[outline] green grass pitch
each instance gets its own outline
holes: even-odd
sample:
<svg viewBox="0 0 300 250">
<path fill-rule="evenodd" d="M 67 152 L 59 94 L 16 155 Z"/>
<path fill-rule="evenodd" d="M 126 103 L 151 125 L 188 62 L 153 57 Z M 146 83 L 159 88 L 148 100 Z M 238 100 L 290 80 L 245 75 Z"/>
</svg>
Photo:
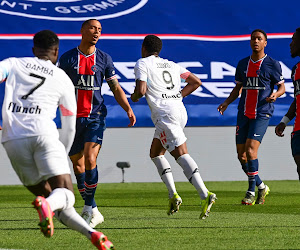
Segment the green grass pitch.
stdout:
<svg viewBox="0 0 300 250">
<path fill-rule="evenodd" d="M 244 206 L 240 204 L 247 188 L 247 182 L 206 182 L 208 189 L 217 194 L 218 199 L 212 209 L 209 217 L 203 221 L 199 219 L 200 210 L 199 208 L 200 200 L 193 186 L 188 183 L 176 183 L 178 193 L 184 200 L 179 212 L 172 216 L 166 214 L 168 202 L 166 189 L 163 183 L 129 183 L 99 184 L 96 195 L 96 200 L 106 221 L 96 228 L 105 233 L 114 244 L 117 250 L 146 249 L 265 249 L 300 249 L 300 186 L 298 181 L 266 181 L 271 190 L 264 205 Z M 82 235 L 67 228 L 54 219 L 55 230 L 52 238 L 48 239 L 44 237 L 37 226 L 38 216 L 31 204 L 34 196 L 22 186 L 0 186 L 0 249 L 56 250 L 63 249 L 79 250 L 94 249 L 91 243 Z M 76 202 L 75 207 L 80 214 L 83 203 L 75 187 Z"/>
</svg>

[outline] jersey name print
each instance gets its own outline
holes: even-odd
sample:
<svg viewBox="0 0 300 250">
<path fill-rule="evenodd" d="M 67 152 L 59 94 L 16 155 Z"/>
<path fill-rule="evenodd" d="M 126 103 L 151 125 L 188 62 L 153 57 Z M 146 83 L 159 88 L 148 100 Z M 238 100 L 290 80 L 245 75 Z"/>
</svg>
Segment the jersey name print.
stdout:
<svg viewBox="0 0 300 250">
<path fill-rule="evenodd" d="M 182 102 L 181 87 L 181 79 L 185 80 L 189 76 L 190 72 L 184 68 L 173 62 L 153 55 L 148 57 L 139 59 L 134 67 L 136 79 L 147 82 L 147 90 L 145 96 L 147 101 L 150 108 L 154 113 L 159 112 L 169 112 L 166 110 L 166 105 L 173 106 L 171 102 L 175 101 L 178 102 L 178 101 Z"/>
<path fill-rule="evenodd" d="M 35 57 L 25 57 L 23 58 L 9 58 L 0 62 L 0 81 L 6 81 L 5 88 L 5 94 L 3 106 L 3 125 L 2 142 L 33 136 L 48 135 L 58 138 L 58 132 L 54 120 L 58 106 L 64 109 L 63 116 L 70 116 L 76 113 L 75 93 L 73 84 L 65 72 L 54 65 L 50 60 L 46 61 Z"/>
<path fill-rule="evenodd" d="M 255 119 L 259 117 L 263 117 L 267 118 L 271 117 L 274 111 L 274 104 L 266 102 L 266 98 L 270 96 L 274 89 L 274 86 L 280 84 L 284 82 L 282 74 L 282 70 L 279 62 L 273 59 L 266 54 L 263 58 L 255 62 L 249 56 L 239 61 L 236 69 L 235 80 L 237 84 L 242 84 L 242 92 L 238 107 L 239 112 L 241 112 L 250 119 Z"/>
<path fill-rule="evenodd" d="M 96 49 L 93 54 L 87 55 L 83 54 L 78 48 L 74 48 L 62 55 L 59 61 L 59 67 L 65 71 L 71 79 L 75 87 L 77 100 L 77 117 L 84 117 L 97 118 L 101 115 L 106 117 L 107 111 L 101 91 L 104 77 L 107 81 L 116 78 L 114 66 L 111 57 L 103 51 Z"/>
</svg>

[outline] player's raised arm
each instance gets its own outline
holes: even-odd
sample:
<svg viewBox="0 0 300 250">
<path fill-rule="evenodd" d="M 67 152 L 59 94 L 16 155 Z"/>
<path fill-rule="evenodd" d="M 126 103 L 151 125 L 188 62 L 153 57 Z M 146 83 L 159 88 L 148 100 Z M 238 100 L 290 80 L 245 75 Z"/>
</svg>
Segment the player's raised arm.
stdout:
<svg viewBox="0 0 300 250">
<path fill-rule="evenodd" d="M 130 127 L 134 126 L 136 122 L 136 118 L 134 113 L 128 101 L 126 96 L 117 79 L 115 78 L 112 79 L 107 82 L 110 88 L 113 93 L 116 100 L 123 109 L 125 110 L 130 121 L 131 122 L 127 125 Z"/>
</svg>

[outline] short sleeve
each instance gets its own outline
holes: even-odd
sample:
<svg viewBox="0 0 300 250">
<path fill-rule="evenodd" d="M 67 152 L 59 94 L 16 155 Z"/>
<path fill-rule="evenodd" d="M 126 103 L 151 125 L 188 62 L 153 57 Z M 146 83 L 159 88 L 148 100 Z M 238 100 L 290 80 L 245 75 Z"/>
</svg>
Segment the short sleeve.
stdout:
<svg viewBox="0 0 300 250">
<path fill-rule="evenodd" d="M 11 70 L 13 64 L 12 59 L 13 58 L 8 58 L 10 59 L 6 59 L 0 62 L 0 83 L 4 81 L 5 81 L 9 74 Z"/>
<path fill-rule="evenodd" d="M 109 81 L 115 78 L 116 78 L 115 70 L 114 65 L 112 59 L 108 54 L 107 56 L 107 61 L 105 71 L 105 77 L 106 81 Z"/>
<path fill-rule="evenodd" d="M 243 72 L 241 66 L 241 62 L 239 62 L 236 69 L 235 76 L 235 82 L 238 84 L 242 84 L 243 82 Z"/>
<path fill-rule="evenodd" d="M 141 59 L 139 60 L 138 60 L 134 68 L 135 78 L 137 80 L 139 80 L 147 82 L 147 78 L 148 78 L 147 74 L 147 70 L 146 63 Z"/>
<path fill-rule="evenodd" d="M 282 74 L 282 71 L 280 63 L 277 61 L 275 61 L 272 72 L 271 78 L 272 82 L 276 85 L 281 84 L 284 82 L 284 78 Z"/>
<path fill-rule="evenodd" d="M 179 68 L 180 76 L 181 79 L 186 80 L 190 74 L 191 72 L 185 68 L 184 68 L 179 65 L 178 64 Z"/>
</svg>

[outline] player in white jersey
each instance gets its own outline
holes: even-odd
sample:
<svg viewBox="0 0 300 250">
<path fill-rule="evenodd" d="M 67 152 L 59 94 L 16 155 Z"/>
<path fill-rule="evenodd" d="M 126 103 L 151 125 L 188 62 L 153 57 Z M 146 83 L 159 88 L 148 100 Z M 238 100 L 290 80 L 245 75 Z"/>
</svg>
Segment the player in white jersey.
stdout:
<svg viewBox="0 0 300 250">
<path fill-rule="evenodd" d="M 112 243 L 108 241 L 106 236 L 90 227 L 76 211 L 73 206 L 75 202 L 67 154 L 72 144 L 75 133 L 76 105 L 75 92 L 73 84 L 65 72 L 54 65 L 57 61 L 59 40 L 56 34 L 48 30 L 44 30 L 35 34 L 33 52 L 36 57 L 14 58 L 9 58 L 0 62 L 0 82 L 6 81 L 4 100 L 2 111 L 3 123 L 2 142 L 14 169 L 24 186 L 36 196 L 32 204 L 38 212 L 40 220 L 39 226 L 46 237 L 51 237 L 54 231 L 53 220 L 53 214 L 64 224 L 88 237 L 98 249 L 109 249 L 106 247 L 113 247 Z M 54 120 L 58 106 L 60 108 L 62 128 L 59 135 Z"/>
<path fill-rule="evenodd" d="M 132 101 L 136 102 L 145 95 L 146 99 L 151 110 L 151 117 L 155 127 L 155 132 L 150 151 L 150 156 L 169 192 L 169 208 L 167 214 L 170 215 L 178 211 L 182 201 L 181 197 L 177 193 L 170 165 L 164 155 L 167 149 L 182 168 L 185 175 L 198 192 L 201 199 L 201 211 L 200 218 L 205 219 L 209 214 L 212 205 L 217 198 L 215 194 L 208 191 L 199 173 L 197 164 L 188 153 L 187 148 L 185 135 L 183 130 L 187 122 L 187 113 L 183 103 L 182 98 L 190 94 L 201 85 L 201 81 L 192 73 L 173 62 L 159 57 L 162 46 L 162 42 L 159 37 L 152 35 L 145 36 L 142 46 L 142 58 L 138 60 L 134 68 L 136 81 L 136 86 L 134 92 L 131 96 Z M 185 80 L 187 84 L 182 90 L 181 88 L 181 79 Z"/>
</svg>

